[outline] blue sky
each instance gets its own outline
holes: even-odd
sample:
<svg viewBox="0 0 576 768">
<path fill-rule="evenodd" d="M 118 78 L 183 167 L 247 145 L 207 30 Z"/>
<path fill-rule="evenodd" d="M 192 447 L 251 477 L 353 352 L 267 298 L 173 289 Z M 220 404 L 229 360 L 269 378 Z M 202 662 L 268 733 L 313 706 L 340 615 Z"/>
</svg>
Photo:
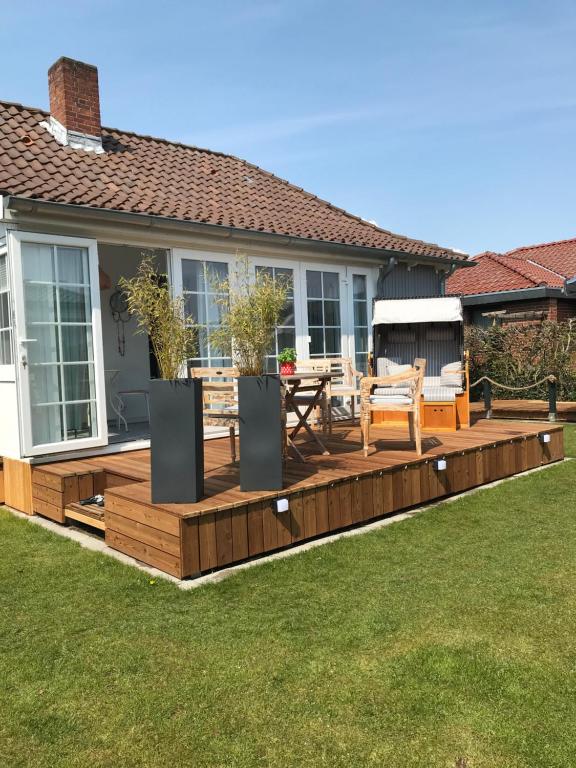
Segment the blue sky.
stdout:
<svg viewBox="0 0 576 768">
<path fill-rule="evenodd" d="M 572 0 L 486 0 L 482 2 L 441 0 L 246 0 L 138 1 L 85 0 L 40 2 L 0 0 L 3 64 L 0 73 L 0 98 L 47 108 L 47 67 L 62 54 L 98 65 L 103 124 L 164 137 L 237 154 L 387 229 L 475 253 L 576 236 L 576 2 Z"/>
</svg>

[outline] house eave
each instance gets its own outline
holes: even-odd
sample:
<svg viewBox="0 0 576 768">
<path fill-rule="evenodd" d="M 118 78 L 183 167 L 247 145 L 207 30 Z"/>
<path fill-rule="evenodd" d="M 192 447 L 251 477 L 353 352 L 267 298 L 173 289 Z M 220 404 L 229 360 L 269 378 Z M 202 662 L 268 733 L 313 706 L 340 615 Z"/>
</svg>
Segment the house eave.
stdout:
<svg viewBox="0 0 576 768">
<path fill-rule="evenodd" d="M 62 203 L 18 196 L 7 195 L 4 202 L 5 209 L 25 215 L 48 214 L 56 218 L 79 218 L 101 222 L 119 222 L 123 224 L 162 230 L 207 234 L 223 239 L 232 238 L 262 242 L 304 250 L 326 250 L 370 259 L 381 264 L 383 259 L 395 258 L 408 264 L 426 264 L 447 270 L 462 267 L 476 266 L 473 262 L 469 262 L 464 259 L 426 255 L 412 254 L 408 252 L 311 239 L 213 224 L 176 219 L 143 213 L 136 213 Z"/>
<path fill-rule="evenodd" d="M 468 295 L 462 295 L 461 298 L 463 306 L 474 306 L 490 304 L 497 304 L 503 302 L 531 299 L 548 298 L 566 298 L 566 295 L 562 288 L 554 288 L 546 286 L 541 286 L 532 288 Z"/>
</svg>

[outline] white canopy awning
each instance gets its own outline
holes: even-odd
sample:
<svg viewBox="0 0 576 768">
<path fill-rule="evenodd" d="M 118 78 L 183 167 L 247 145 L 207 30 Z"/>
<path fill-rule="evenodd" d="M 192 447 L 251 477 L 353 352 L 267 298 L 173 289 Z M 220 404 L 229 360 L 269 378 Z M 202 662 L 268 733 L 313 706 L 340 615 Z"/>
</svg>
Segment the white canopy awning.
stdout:
<svg viewBox="0 0 576 768">
<path fill-rule="evenodd" d="M 375 302 L 374 310 L 373 325 L 388 324 L 417 323 L 446 322 L 462 322 L 462 306 L 460 297 L 439 297 L 437 298 L 380 300 Z"/>
</svg>

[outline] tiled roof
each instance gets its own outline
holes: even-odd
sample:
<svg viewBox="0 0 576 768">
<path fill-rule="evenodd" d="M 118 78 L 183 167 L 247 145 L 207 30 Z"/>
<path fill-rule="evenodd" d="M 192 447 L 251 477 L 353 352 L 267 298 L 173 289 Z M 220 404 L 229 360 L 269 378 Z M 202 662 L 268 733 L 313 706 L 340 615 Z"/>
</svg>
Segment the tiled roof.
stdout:
<svg viewBox="0 0 576 768">
<path fill-rule="evenodd" d="M 565 278 L 576 276 L 576 239 L 567 240 L 514 249 L 504 254 L 485 252 L 472 258 L 477 265 L 474 269 L 456 271 L 447 281 L 447 293 L 469 295 L 532 288 L 542 286 L 561 288 Z"/>
<path fill-rule="evenodd" d="M 576 273 L 576 238 L 530 246 L 521 247 L 508 252 L 508 255 L 517 257 L 535 262 L 567 278 L 575 277 Z"/>
<path fill-rule="evenodd" d="M 466 255 L 442 247 L 388 232 L 358 217 L 354 216 L 255 166 L 234 156 L 109 128 L 102 128 L 104 153 L 96 154 L 61 146 L 40 123 L 50 116 L 42 110 L 0 102 L 0 193 L 49 201 L 164 217 L 308 239 L 404 252 L 420 256 L 431 256 L 464 260 Z"/>
</svg>

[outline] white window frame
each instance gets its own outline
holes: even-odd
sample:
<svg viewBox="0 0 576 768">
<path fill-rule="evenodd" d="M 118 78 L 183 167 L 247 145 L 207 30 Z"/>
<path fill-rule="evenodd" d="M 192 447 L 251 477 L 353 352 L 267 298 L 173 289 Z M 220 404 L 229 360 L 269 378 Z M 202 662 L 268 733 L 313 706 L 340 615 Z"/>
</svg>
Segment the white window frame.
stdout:
<svg viewBox="0 0 576 768">
<path fill-rule="evenodd" d="M 172 293 L 176 296 L 184 296 L 182 265 L 182 260 L 207 261 L 211 261 L 225 263 L 228 265 L 228 270 L 229 280 L 233 280 L 234 267 L 237 257 L 233 254 L 214 251 L 209 251 L 179 248 L 173 248 L 171 251 L 171 269 Z M 182 375 L 187 376 L 186 366 L 183 366 Z"/>
<path fill-rule="evenodd" d="M 107 445 L 108 439 L 106 398 L 99 285 L 98 256 L 97 241 L 93 239 L 16 231 L 9 231 L 9 249 L 11 256 L 12 297 L 14 310 L 13 345 L 15 350 L 16 376 L 18 387 L 23 455 L 33 456 L 72 451 Z M 93 437 L 62 441 L 33 446 L 31 409 L 27 366 L 22 365 L 23 353 L 25 349 L 25 318 L 23 294 L 22 258 L 22 243 L 34 243 L 55 246 L 65 246 L 78 247 L 87 249 L 89 263 L 95 384 L 98 434 Z"/>
<path fill-rule="evenodd" d="M 16 382 L 16 351 L 14 342 L 15 336 L 13 298 L 13 290 L 11 276 L 11 261 L 7 243 L 4 245 L 0 246 L 0 257 L 5 256 L 6 260 L 7 273 L 9 297 L 9 309 L 11 316 L 11 335 L 10 333 L 12 352 L 12 364 L 0 364 L 0 382 Z"/>
</svg>

